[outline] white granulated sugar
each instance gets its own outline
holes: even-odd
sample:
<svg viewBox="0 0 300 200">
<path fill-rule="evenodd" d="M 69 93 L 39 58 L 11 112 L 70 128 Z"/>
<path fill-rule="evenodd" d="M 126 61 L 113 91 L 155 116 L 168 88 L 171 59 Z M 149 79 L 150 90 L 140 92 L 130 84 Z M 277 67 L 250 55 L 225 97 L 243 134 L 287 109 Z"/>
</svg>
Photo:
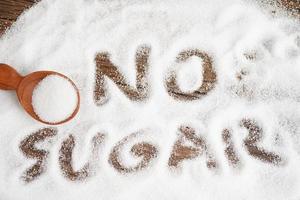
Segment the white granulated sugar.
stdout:
<svg viewBox="0 0 300 200">
<path fill-rule="evenodd" d="M 191 92 L 197 89 L 201 84 L 203 80 L 202 69 L 201 67 L 202 63 L 200 58 L 194 56 L 190 58 L 186 61 L 186 62 L 178 64 L 178 66 L 177 73 L 178 73 L 177 77 L 177 81 L 180 89 L 185 92 Z"/>
<path fill-rule="evenodd" d="M 198 200 L 300 200 L 300 44 L 300 27 L 299 18 L 293 18 L 276 8 L 276 15 L 272 15 L 266 7 L 254 0 L 75 0 L 43 0 L 23 14 L 13 26 L 0 40 L 0 62 L 10 64 L 23 74 L 41 70 L 51 70 L 60 72 L 71 78 L 79 88 L 82 99 L 78 116 L 69 123 L 54 127 L 44 125 L 30 118 L 22 109 L 12 92 L 0 90 L 0 199 L 11 200 L 81 200 L 112 199 L 149 200 L 179 200 L 183 199 Z M 149 91 L 146 98 L 139 101 L 128 98 L 111 79 L 104 75 L 107 98 L 101 106 L 95 102 L 94 96 L 96 64 L 95 55 L 108 52 L 113 63 L 129 85 L 135 88 L 137 81 L 135 59 L 137 49 L 142 45 L 150 47 L 149 57 L 148 78 Z M 166 82 L 169 72 L 175 71 L 179 89 L 190 94 L 206 80 L 202 73 L 205 60 L 195 57 L 177 63 L 177 56 L 183 51 L 197 48 L 211 57 L 213 69 L 216 73 L 216 84 L 207 94 L 196 100 L 181 100 L 169 95 Z M 205 140 L 210 153 L 209 158 L 216 161 L 216 169 L 207 168 L 205 154 L 181 161 L 176 169 L 170 160 L 174 144 L 182 137 L 180 126 L 190 126 Z M 40 99 L 39 95 L 47 95 L 40 84 L 34 102 L 40 115 L 51 107 L 63 106 L 65 99 L 55 99 L 54 105 L 48 104 L 51 98 Z M 28 136 L 44 128 L 55 128 L 56 135 L 34 144 L 35 149 L 26 151 L 33 139 Z M 227 152 L 234 151 L 239 159 L 239 164 L 230 163 L 226 156 L 226 128 L 231 134 L 229 141 L 234 150 L 227 148 Z M 27 184 L 23 174 L 35 164 L 43 163 L 43 167 L 31 173 L 42 173 Z M 72 101 L 65 113 L 45 113 L 45 119 L 56 120 L 66 117 L 74 105 Z M 252 133 L 263 134 L 259 141 L 257 134 L 250 137 L 246 119 L 254 120 L 260 129 L 251 126 Z M 195 148 L 195 140 L 182 140 L 183 145 Z M 61 87 L 53 93 L 66 91 L 56 81 L 49 89 Z M 92 142 L 96 135 L 103 134 L 103 143 Z M 121 174 L 116 167 L 118 160 L 125 168 Z M 148 159 L 152 161 L 144 168 L 137 165 Z M 266 162 L 270 153 L 277 162 Z M 89 177 L 85 178 L 84 168 L 89 168 Z M 264 152 L 260 158 L 255 157 L 255 152 Z M 120 155 L 112 160 L 110 153 Z M 182 148 L 186 153 L 194 149 Z M 44 162 L 39 161 L 43 156 L 47 156 Z M 77 173 L 83 175 L 76 180 Z M 150 157 L 156 150 L 157 156 Z M 38 157 L 38 148 L 42 156 Z M 73 172 L 65 173 L 71 168 Z M 53 112 L 59 111 L 53 107 Z"/>
<path fill-rule="evenodd" d="M 58 75 L 49 75 L 43 79 L 36 87 L 33 92 L 32 100 L 32 104 L 35 112 L 39 117 L 42 120 L 46 122 L 55 123 L 63 121 L 67 119 L 72 115 L 76 108 L 78 103 L 77 94 L 76 90 L 70 81 Z"/>
</svg>

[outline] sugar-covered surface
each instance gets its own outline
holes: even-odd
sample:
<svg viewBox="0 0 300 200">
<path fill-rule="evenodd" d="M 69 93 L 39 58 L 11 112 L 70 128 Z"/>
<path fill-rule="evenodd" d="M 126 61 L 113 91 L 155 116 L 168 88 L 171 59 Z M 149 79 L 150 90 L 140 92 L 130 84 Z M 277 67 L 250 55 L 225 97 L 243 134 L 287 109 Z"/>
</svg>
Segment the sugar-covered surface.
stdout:
<svg viewBox="0 0 300 200">
<path fill-rule="evenodd" d="M 74 112 L 77 106 L 78 102 L 77 94 L 76 90 L 70 81 L 63 77 L 58 75 L 50 75 L 41 80 L 36 87 L 33 92 L 32 99 L 32 104 L 34 111 L 38 116 L 42 120 L 46 122 L 55 123 L 61 122 L 69 118 Z"/>
<path fill-rule="evenodd" d="M 80 90 L 82 98 L 81 109 L 78 116 L 70 123 L 57 127 L 58 133 L 53 139 L 37 146 L 49 151 L 45 173 L 33 182 L 26 184 L 20 178 L 23 172 L 36 161 L 24 157 L 19 148 L 20 141 L 33 132 L 44 126 L 28 117 L 19 105 L 13 93 L 0 91 L 0 197 L 4 199 L 50 199 L 199 199 L 296 200 L 300 198 L 300 131 L 300 30 L 298 21 L 280 14 L 274 18 L 252 1 L 235 0 L 143 1 L 105 1 L 83 0 L 74 1 L 45 0 L 33 7 L 19 19 L 12 29 L 7 32 L 0 40 L 0 61 L 16 67 L 23 74 L 44 69 L 59 71 L 74 79 Z M 110 52 L 113 61 L 131 84 L 135 82 L 134 54 L 139 44 L 148 44 L 151 48 L 151 55 L 149 71 L 151 93 L 145 102 L 135 102 L 128 99 L 111 81 L 107 80 L 110 96 L 109 102 L 101 106 L 96 106 L 93 99 L 93 91 L 95 72 L 94 59 L 96 52 Z M 186 65 L 176 66 L 176 56 L 180 51 L 192 48 L 198 48 L 212 55 L 214 68 L 217 74 L 217 85 L 205 98 L 190 102 L 177 101 L 168 95 L 164 83 L 165 76 L 172 66 L 178 68 L 179 83 L 181 88 L 186 90 L 202 81 L 197 79 L 191 74 L 180 69 Z M 139 130 L 148 130 L 138 139 L 150 141 L 159 147 L 158 156 L 149 168 L 139 172 L 123 175 L 116 171 L 108 162 L 109 153 L 119 140 Z M 198 134 L 206 138 L 220 166 L 216 173 L 206 167 L 202 156 L 183 163 L 181 170 L 173 172 L 167 165 L 172 147 L 178 136 L 178 127 L 183 124 L 188 124 L 196 128 Z M 62 142 L 71 133 L 76 139 L 73 164 L 75 169 L 80 169 L 89 158 L 90 140 L 98 131 L 106 134 L 105 142 L 99 153 L 98 165 L 93 176 L 83 181 L 72 182 L 67 180 L 61 172 L 58 162 L 58 153 Z M 254 118 L 263 128 L 264 137 L 260 145 L 269 150 L 280 154 L 285 160 L 284 165 L 278 166 L 265 163 L 250 156 L 246 151 L 242 142 L 248 133 L 237 125 L 242 118 Z M 230 127 L 233 133 L 234 143 L 242 161 L 242 166 L 236 170 L 229 166 L 224 154 L 221 132 L 226 127 Z M 125 163 L 139 162 L 127 151 L 123 157 Z M 191 82 L 182 80 L 184 76 L 191 78 Z M 202 63 L 199 59 L 190 63 Z"/>
</svg>

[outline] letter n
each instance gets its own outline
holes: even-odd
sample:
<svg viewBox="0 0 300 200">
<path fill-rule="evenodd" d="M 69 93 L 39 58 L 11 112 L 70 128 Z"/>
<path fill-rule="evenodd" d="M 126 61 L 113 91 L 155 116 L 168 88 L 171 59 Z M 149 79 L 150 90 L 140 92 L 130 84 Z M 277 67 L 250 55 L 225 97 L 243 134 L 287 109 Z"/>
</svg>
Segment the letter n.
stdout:
<svg viewBox="0 0 300 200">
<path fill-rule="evenodd" d="M 130 99 L 134 101 L 142 100 L 148 97 L 148 77 L 147 79 L 149 63 L 148 62 L 150 52 L 150 48 L 144 45 L 138 47 L 135 58 L 136 66 L 136 87 L 129 85 L 122 73 L 118 71 L 117 67 L 111 62 L 110 58 L 110 54 L 106 52 L 98 53 L 95 58 L 96 66 L 96 71 L 94 93 L 94 100 L 97 105 L 101 105 L 105 103 L 108 99 L 107 94 L 105 83 L 105 76 L 112 80 L 123 93 Z"/>
</svg>

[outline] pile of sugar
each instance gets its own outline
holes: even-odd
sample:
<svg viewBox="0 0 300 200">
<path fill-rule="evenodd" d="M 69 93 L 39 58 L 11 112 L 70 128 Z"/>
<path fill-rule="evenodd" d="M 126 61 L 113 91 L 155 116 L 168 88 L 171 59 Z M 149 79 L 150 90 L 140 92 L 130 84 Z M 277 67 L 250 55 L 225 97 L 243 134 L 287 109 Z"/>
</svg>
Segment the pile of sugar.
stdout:
<svg viewBox="0 0 300 200">
<path fill-rule="evenodd" d="M 77 106 L 78 101 L 77 94 L 76 90 L 70 81 L 58 75 L 50 75 L 41 80 L 36 87 L 33 92 L 32 101 L 33 108 L 35 112 L 39 117 L 42 120 L 46 122 L 53 123 L 61 122 L 67 119 L 72 115 L 75 110 Z"/>
<path fill-rule="evenodd" d="M 138 1 L 134 0 L 43 0 L 19 18 L 15 25 L 0 40 L 0 62 L 12 65 L 23 74 L 38 70 L 47 69 L 61 72 L 72 78 L 79 87 L 82 99 L 81 108 L 76 118 L 67 124 L 57 127 L 58 133 L 53 139 L 41 143 L 36 146 L 49 151 L 45 172 L 37 180 L 25 185 L 20 178 L 23 172 L 34 164 L 37 160 L 27 158 L 20 152 L 19 145 L 22 140 L 32 133 L 45 126 L 29 118 L 19 105 L 13 92 L 0 91 L 0 199 L 14 200 L 19 199 L 37 200 L 70 199 L 74 200 L 85 199 L 93 200 L 100 199 L 153 199 L 254 200 L 296 200 L 300 198 L 300 67 L 300 20 L 289 18 L 284 15 L 272 16 L 254 1 L 240 0 L 142 0 Z M 110 101 L 99 107 L 94 103 L 93 94 L 96 67 L 94 59 L 97 52 L 110 52 L 112 61 L 122 73 L 130 85 L 135 85 L 135 54 L 137 47 L 142 44 L 146 44 L 151 47 L 149 67 L 149 79 L 150 93 L 147 100 L 140 102 L 130 101 L 116 86 L 111 80 L 106 79 Z M 165 76 L 172 67 L 177 68 L 180 87 L 184 90 L 193 89 L 202 79 L 196 80 L 193 75 L 180 70 L 184 63 L 177 66 L 176 57 L 180 51 L 197 48 L 208 53 L 213 59 L 213 66 L 217 74 L 217 83 L 214 89 L 203 98 L 195 101 L 178 101 L 168 95 L 165 86 Z M 158 147 L 158 156 L 149 168 L 135 173 L 123 175 L 116 171 L 108 162 L 109 154 L 114 146 L 125 137 L 140 130 L 147 130 L 137 139 L 150 141 Z M 213 172 L 206 167 L 203 156 L 182 163 L 181 171 L 173 171 L 168 168 L 167 163 L 174 143 L 178 138 L 178 127 L 184 124 L 190 125 L 207 140 L 219 164 L 219 171 Z M 88 160 L 91 150 L 90 140 L 99 132 L 105 134 L 105 141 L 100 149 L 94 176 L 84 181 L 71 182 L 66 179 L 61 172 L 58 161 L 59 150 L 63 141 L 72 133 L 76 142 L 73 154 L 73 170 L 80 170 Z M 245 117 L 255 119 L 263 128 L 263 140 L 258 144 L 271 152 L 278 152 L 285 160 L 285 166 L 278 166 L 267 164 L 250 156 L 242 143 L 248 132 L 239 126 L 240 119 Z M 224 155 L 224 144 L 221 136 L 223 128 L 231 128 L 236 151 L 241 158 L 242 166 L 237 169 L 230 167 Z M 125 163 L 140 162 L 125 149 L 122 155 Z M 200 63 L 199 57 L 190 63 Z M 184 75 L 192 82 L 182 80 Z"/>
</svg>

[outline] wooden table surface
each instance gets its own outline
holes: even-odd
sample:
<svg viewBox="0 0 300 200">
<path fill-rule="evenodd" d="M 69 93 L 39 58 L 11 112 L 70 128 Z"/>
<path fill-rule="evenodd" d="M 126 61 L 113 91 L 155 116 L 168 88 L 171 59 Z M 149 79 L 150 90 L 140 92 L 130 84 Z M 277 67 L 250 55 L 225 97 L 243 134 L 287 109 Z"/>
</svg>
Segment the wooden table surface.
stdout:
<svg viewBox="0 0 300 200">
<path fill-rule="evenodd" d="M 11 25 L 24 10 L 29 8 L 34 4 L 36 0 L 0 0 L 0 35 L 4 32 L 6 28 L 10 27 Z"/>
</svg>

